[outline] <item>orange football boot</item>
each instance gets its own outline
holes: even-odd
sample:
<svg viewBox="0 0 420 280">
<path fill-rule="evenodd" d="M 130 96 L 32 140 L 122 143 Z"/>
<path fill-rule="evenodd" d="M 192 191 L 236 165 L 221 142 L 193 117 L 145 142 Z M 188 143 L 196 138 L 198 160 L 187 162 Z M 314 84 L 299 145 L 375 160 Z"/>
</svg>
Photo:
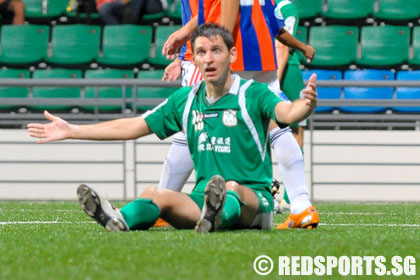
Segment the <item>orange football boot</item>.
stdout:
<svg viewBox="0 0 420 280">
<path fill-rule="evenodd" d="M 298 214 L 289 214 L 288 218 L 282 223 L 276 226 L 276 229 L 282 230 L 286 229 L 295 228 L 305 228 L 310 229 L 315 228 L 318 226 L 319 220 L 319 216 L 318 212 L 314 206 L 311 206 L 307 208 L 302 212 Z"/>
<path fill-rule="evenodd" d="M 154 227 L 165 227 L 169 226 L 169 223 L 163 219 L 162 218 L 158 218 L 153 226 Z"/>
</svg>

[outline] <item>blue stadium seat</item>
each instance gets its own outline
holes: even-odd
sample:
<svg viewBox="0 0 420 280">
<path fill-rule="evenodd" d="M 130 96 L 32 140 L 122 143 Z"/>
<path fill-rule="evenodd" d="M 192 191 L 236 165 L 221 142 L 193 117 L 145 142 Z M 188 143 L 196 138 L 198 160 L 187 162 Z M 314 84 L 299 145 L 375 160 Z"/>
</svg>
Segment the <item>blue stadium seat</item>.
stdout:
<svg viewBox="0 0 420 280">
<path fill-rule="evenodd" d="M 393 99 L 394 92 L 394 88 L 382 87 L 375 88 L 371 87 L 349 87 L 344 89 L 344 99 Z M 348 70 L 344 72 L 344 80 L 395 80 L 395 73 L 390 70 L 366 69 L 364 70 Z M 386 107 L 369 106 L 367 107 L 339 107 L 340 111 L 344 112 L 353 113 L 377 113 L 386 111 Z"/>
<path fill-rule="evenodd" d="M 302 71 L 302 75 L 304 80 L 308 80 L 313 73 L 317 73 L 317 80 L 342 80 L 342 72 L 337 70 L 328 70 L 314 69 L 312 70 L 308 70 Z M 318 99 L 341 99 L 341 88 L 337 87 L 317 87 L 318 95 Z M 336 108 L 332 106 L 321 106 L 316 108 L 315 112 L 330 112 Z"/>
<path fill-rule="evenodd" d="M 397 87 L 396 90 L 396 98 L 399 99 L 416 99 L 420 100 L 420 88 L 408 87 Z M 396 80 L 420 80 L 420 70 L 415 70 L 417 71 L 401 71 L 397 72 Z M 418 107 L 398 107 L 396 106 L 391 108 L 392 110 L 397 112 L 412 113 L 420 113 L 420 108 Z"/>
</svg>

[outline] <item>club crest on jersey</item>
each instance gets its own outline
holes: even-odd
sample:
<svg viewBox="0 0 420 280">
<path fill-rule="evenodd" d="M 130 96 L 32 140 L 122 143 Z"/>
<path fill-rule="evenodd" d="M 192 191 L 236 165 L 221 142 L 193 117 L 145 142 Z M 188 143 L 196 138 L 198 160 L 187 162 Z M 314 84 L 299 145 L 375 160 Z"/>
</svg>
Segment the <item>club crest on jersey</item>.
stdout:
<svg viewBox="0 0 420 280">
<path fill-rule="evenodd" d="M 233 110 L 226 110 L 224 111 L 223 112 L 223 121 L 224 125 L 229 127 L 236 126 L 237 124 L 237 111 Z"/>
<path fill-rule="evenodd" d="M 193 127 L 194 125 L 194 130 L 197 131 L 202 130 L 204 128 L 203 115 L 199 111 L 195 110 L 191 112 L 193 117 L 192 120 Z"/>
</svg>

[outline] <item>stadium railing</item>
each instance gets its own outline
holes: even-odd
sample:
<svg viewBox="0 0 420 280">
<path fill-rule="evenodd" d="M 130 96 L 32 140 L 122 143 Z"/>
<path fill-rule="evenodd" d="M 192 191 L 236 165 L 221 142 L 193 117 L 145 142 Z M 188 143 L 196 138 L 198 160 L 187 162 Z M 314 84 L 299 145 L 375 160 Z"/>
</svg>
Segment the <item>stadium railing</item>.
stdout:
<svg viewBox="0 0 420 280">
<path fill-rule="evenodd" d="M 355 143 L 350 139 L 344 143 L 335 143 L 319 141 L 314 136 L 315 131 L 340 129 L 383 130 L 397 129 L 420 130 L 420 114 L 395 113 L 367 114 L 346 114 L 334 113 L 314 114 L 309 119 L 310 170 L 312 195 L 314 194 L 314 187 L 321 185 L 396 185 L 419 186 L 420 182 L 407 182 L 403 180 L 396 182 L 377 181 L 371 180 L 363 181 L 359 180 L 338 182 L 325 180 L 314 177 L 314 171 L 319 167 L 352 166 L 409 166 L 419 168 L 420 162 L 384 162 L 380 160 L 365 162 L 349 161 L 343 158 L 342 161 L 325 161 L 319 160 L 313 156 L 315 149 L 326 146 L 357 147 L 386 146 L 390 148 L 406 146 L 420 148 L 420 144 L 388 143 Z M 132 87 L 133 93 L 130 98 L 83 98 L 56 99 L 46 98 L 0 98 L 0 104 L 25 106 L 36 105 L 50 105 L 54 104 L 79 106 L 84 105 L 96 106 L 121 104 L 122 112 L 112 113 L 100 113 L 96 110 L 88 113 L 81 113 L 59 112 L 58 115 L 68 120 L 79 123 L 88 123 L 112 119 L 120 117 L 132 117 L 140 114 L 135 109 L 140 105 L 158 105 L 163 99 L 155 98 L 139 98 L 135 93 L 140 87 L 179 87 L 179 82 L 167 83 L 160 80 L 137 79 L 15 79 L 0 79 L 0 87 L 22 87 L 47 86 L 100 87 Z M 137 186 L 143 184 L 156 185 L 159 179 L 155 177 L 147 180 L 139 176 L 137 170 L 141 170 L 146 165 L 160 168 L 163 159 L 144 160 L 138 158 L 136 150 L 138 146 L 144 145 L 143 141 L 134 141 L 134 159 L 123 156 L 121 160 L 110 160 L 108 164 L 121 164 L 123 168 L 123 174 L 127 172 L 127 166 L 134 166 L 134 178 L 127 179 L 124 175 L 113 182 L 121 184 L 123 188 L 123 198 L 127 199 L 127 193 L 137 195 Z M 364 100 L 324 99 L 319 101 L 319 106 L 331 106 L 337 108 L 345 106 L 383 106 L 389 108 L 395 106 L 420 108 L 420 99 L 402 100 Z M 420 81 L 365 81 L 325 80 L 316 82 L 318 87 L 420 87 Z M 46 121 L 41 111 L 36 113 L 0 113 L 0 126 L 19 126 L 23 128 L 28 122 L 37 121 Z M 3 160 L 0 163 L 7 164 L 61 164 L 70 163 L 78 165 L 79 161 L 42 160 L 26 161 Z M 59 180 L 31 180 L 22 181 L 16 180 L 12 182 L 0 179 L 0 183 L 43 183 L 56 184 Z M 59 181 L 63 183 L 72 183 L 81 180 L 73 179 Z M 113 143 L 122 147 L 122 154 L 125 155 L 125 144 Z M 94 164 L 98 162 L 88 160 L 80 164 Z M 2 144 L 14 144 L 6 141 Z M 156 145 L 155 141 L 149 144 Z M 91 181 L 100 183 L 103 181 Z M 131 190 L 132 185 L 136 186 Z"/>
</svg>

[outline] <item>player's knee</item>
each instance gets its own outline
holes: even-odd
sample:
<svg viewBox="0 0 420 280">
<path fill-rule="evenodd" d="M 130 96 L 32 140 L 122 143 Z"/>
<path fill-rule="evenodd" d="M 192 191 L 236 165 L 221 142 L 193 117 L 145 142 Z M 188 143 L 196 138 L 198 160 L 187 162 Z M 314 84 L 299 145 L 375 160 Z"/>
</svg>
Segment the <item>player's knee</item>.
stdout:
<svg viewBox="0 0 420 280">
<path fill-rule="evenodd" d="M 236 192 L 239 192 L 240 185 L 235 181 L 227 181 L 226 184 L 226 189 L 229 190 Z"/>
<path fill-rule="evenodd" d="M 163 189 L 156 187 L 147 187 L 143 192 L 141 196 L 143 198 L 154 199 L 161 195 Z"/>
</svg>

